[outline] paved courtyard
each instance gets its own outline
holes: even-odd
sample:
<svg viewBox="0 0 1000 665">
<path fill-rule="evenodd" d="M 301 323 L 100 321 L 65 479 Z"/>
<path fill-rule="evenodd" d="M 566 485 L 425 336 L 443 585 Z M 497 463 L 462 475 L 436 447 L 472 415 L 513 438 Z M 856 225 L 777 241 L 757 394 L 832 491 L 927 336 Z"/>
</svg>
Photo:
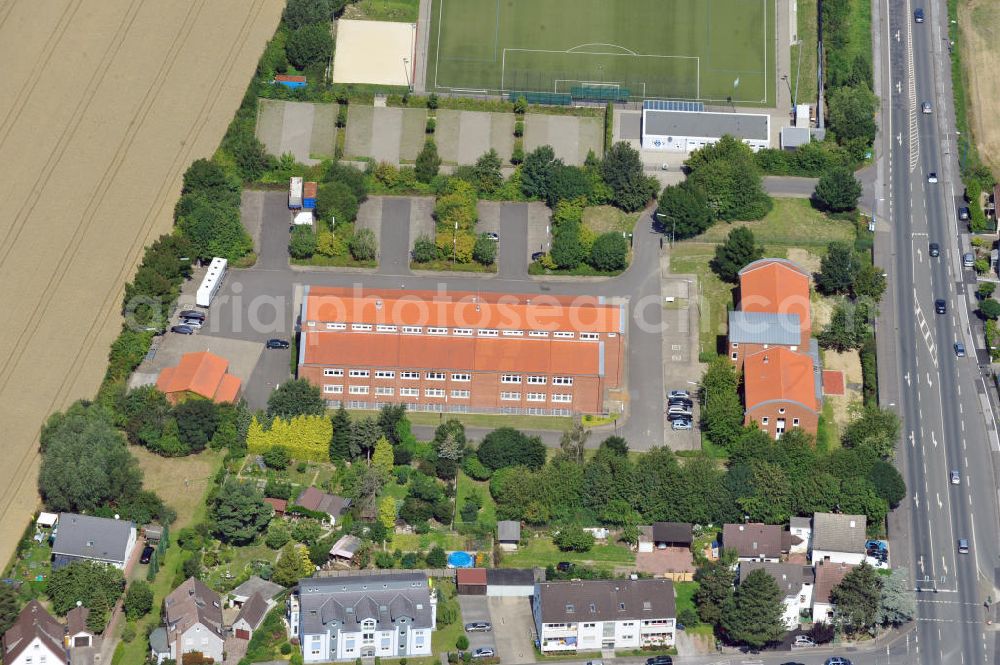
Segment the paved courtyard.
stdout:
<svg viewBox="0 0 1000 665">
<path fill-rule="evenodd" d="M 498 653 L 503 663 L 530 663 L 535 662 L 533 617 L 529 598 L 521 597 L 488 597 L 487 601 L 493 621 L 493 630 Z"/>
<path fill-rule="evenodd" d="M 338 105 L 263 99 L 259 99 L 256 135 L 270 154 L 278 157 L 290 152 L 298 162 L 311 166 L 324 158 L 332 158 L 334 154 Z"/>
</svg>

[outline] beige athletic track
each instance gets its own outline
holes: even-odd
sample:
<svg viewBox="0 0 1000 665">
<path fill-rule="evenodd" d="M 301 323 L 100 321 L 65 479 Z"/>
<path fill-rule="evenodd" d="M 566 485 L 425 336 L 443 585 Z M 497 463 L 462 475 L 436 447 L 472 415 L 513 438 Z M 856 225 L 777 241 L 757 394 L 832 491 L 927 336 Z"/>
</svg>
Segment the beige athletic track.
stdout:
<svg viewBox="0 0 1000 665">
<path fill-rule="evenodd" d="M 0 432 L 0 568 L 8 560 L 37 503 L 37 433 L 47 415 L 79 398 L 93 396 L 104 373 L 108 348 L 120 326 L 119 308 L 124 284 L 130 278 L 144 246 L 171 227 L 171 211 L 179 192 L 181 175 L 191 160 L 212 155 L 241 99 L 264 45 L 277 25 L 284 2 L 271 0 L 0 0 L 0 221 Z"/>
</svg>

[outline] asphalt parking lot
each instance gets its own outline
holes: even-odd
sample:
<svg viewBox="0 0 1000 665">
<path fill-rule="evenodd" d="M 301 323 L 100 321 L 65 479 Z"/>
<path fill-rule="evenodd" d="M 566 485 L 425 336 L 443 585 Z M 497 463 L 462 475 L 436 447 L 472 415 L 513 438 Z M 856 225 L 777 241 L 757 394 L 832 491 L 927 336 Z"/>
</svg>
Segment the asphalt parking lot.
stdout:
<svg viewBox="0 0 1000 665">
<path fill-rule="evenodd" d="M 530 599 L 525 597 L 491 597 L 486 599 L 490 614 L 493 618 L 493 632 L 498 654 L 504 663 L 530 663 L 535 661 L 534 646 L 534 632 Z"/>
<path fill-rule="evenodd" d="M 463 624 L 479 621 L 492 622 L 490 611 L 486 596 L 458 595 Z M 478 648 L 487 647 L 497 649 L 493 632 L 465 632 L 469 640 L 469 650 L 473 651 Z M 497 652 L 502 657 L 503 652 Z M 449 648 L 454 646 L 449 644 Z"/>
</svg>

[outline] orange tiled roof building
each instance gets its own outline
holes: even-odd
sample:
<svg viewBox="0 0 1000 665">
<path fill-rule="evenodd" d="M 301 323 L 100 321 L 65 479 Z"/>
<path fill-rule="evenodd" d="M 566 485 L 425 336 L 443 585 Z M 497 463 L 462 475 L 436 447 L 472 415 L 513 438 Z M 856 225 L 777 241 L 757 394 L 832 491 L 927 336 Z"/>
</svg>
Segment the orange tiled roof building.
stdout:
<svg viewBox="0 0 1000 665">
<path fill-rule="evenodd" d="M 225 402 L 235 402 L 239 394 L 241 382 L 237 377 L 227 373 L 229 362 L 223 358 L 208 352 L 185 353 L 177 366 L 162 369 L 155 385 L 173 403 L 179 402 L 190 396 L 195 395 L 220 403 Z"/>
<path fill-rule="evenodd" d="M 755 422 L 764 431 L 777 438 L 790 429 L 799 427 L 815 435 L 822 401 L 822 379 L 817 342 L 812 337 L 810 301 L 810 279 L 808 273 L 795 264 L 785 259 L 765 258 L 749 264 L 739 272 L 739 300 L 737 309 L 729 314 L 729 357 L 744 373 L 745 424 Z"/>
<path fill-rule="evenodd" d="M 298 362 L 299 376 L 318 386 L 327 400 L 353 408 L 377 408 L 386 403 L 402 403 L 417 411 L 469 412 L 556 415 L 603 412 L 607 391 L 622 385 L 624 348 L 625 308 L 595 297 L 388 290 L 317 287 L 306 287 L 301 312 L 301 337 Z"/>
</svg>

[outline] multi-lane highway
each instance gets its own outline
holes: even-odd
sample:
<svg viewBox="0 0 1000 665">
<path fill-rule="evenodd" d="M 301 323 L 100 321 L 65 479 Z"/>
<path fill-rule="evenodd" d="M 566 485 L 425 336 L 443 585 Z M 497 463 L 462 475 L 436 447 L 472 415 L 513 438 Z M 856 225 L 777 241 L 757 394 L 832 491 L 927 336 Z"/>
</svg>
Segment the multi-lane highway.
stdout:
<svg viewBox="0 0 1000 665">
<path fill-rule="evenodd" d="M 960 262 L 968 246 L 967 231 L 956 218 L 962 189 L 957 162 L 946 12 L 944 0 L 879 0 L 875 13 L 875 77 L 882 104 L 876 196 L 876 262 L 887 271 L 890 287 L 878 320 L 880 400 L 900 414 L 904 432 L 897 459 L 908 486 L 908 502 L 889 520 L 895 565 L 909 565 L 917 591 L 917 623 L 911 655 L 920 663 L 996 663 L 996 633 L 987 623 L 986 600 L 995 600 L 1000 549 L 994 457 L 998 451 L 995 427 L 976 351 L 985 342 L 972 336 L 969 320 L 975 307 L 975 278 Z M 969 540 L 969 554 L 958 552 L 958 539 Z M 929 243 L 940 244 L 940 257 L 929 256 Z M 916 24 L 913 11 L 922 8 L 927 20 Z M 967 356 L 957 357 L 955 342 L 965 344 Z M 935 312 L 937 299 L 945 300 L 946 312 Z M 959 471 L 960 484 L 951 483 L 951 470 Z M 923 102 L 930 102 L 932 113 L 922 113 Z M 929 173 L 936 173 L 938 182 L 929 182 Z"/>
</svg>

